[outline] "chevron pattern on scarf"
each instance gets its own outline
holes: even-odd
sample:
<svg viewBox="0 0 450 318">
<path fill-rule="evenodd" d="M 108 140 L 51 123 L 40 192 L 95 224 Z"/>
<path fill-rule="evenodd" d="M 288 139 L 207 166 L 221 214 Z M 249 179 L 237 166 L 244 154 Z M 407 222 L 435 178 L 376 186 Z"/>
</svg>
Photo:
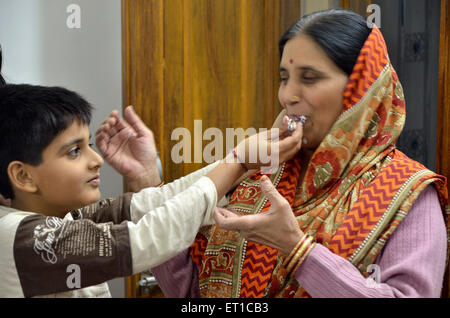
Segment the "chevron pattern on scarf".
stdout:
<svg viewBox="0 0 450 318">
<path fill-rule="evenodd" d="M 363 47 L 355 65 L 352 74 L 350 75 L 348 83 L 344 92 L 344 107 L 343 111 L 346 111 L 358 103 L 368 90 L 379 77 L 383 69 L 389 62 L 388 56 L 386 50 L 386 44 L 380 31 L 371 33 Z"/>
<path fill-rule="evenodd" d="M 374 228 L 380 220 L 399 191 L 415 173 L 424 170 L 429 171 L 424 166 L 417 162 L 411 160 L 399 151 L 396 151 L 396 157 L 370 184 L 361 194 L 358 200 L 354 206 L 349 212 L 346 218 L 334 235 L 333 239 L 328 243 L 328 248 L 336 254 L 348 259 L 358 247 L 362 244 L 364 240 Z M 390 220 L 383 220 L 386 222 Z"/>
</svg>

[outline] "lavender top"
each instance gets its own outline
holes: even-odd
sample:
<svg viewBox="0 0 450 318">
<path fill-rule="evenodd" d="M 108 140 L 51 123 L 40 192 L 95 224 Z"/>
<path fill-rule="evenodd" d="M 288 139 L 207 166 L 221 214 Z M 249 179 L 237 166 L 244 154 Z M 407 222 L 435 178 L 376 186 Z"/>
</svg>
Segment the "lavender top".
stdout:
<svg viewBox="0 0 450 318">
<path fill-rule="evenodd" d="M 428 186 L 420 195 L 411 210 L 392 235 L 375 262 L 377 266 L 370 276 L 374 279 L 369 281 L 360 273 L 358 269 L 347 260 L 335 254 L 321 244 L 316 244 L 295 274 L 296 278 L 312 297 L 325 297 L 329 298 L 340 297 L 439 297 L 441 292 L 446 261 L 447 239 L 444 218 L 434 186 Z M 152 270 L 161 288 L 167 297 L 199 297 L 198 270 L 189 255 L 188 249 Z M 378 278 L 375 271 L 379 274 Z"/>
</svg>

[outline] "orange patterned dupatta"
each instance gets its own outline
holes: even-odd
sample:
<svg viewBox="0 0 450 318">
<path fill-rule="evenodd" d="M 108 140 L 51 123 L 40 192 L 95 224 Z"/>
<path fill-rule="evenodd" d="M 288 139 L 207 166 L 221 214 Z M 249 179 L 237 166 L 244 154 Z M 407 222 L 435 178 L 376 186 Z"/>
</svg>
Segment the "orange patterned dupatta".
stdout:
<svg viewBox="0 0 450 318">
<path fill-rule="evenodd" d="M 449 205 L 445 178 L 434 173 L 397 150 L 395 145 L 405 122 L 405 105 L 402 87 L 388 57 L 386 45 L 379 29 L 375 26 L 362 48 L 344 93 L 344 107 L 342 113 L 310 160 L 303 183 L 299 185 L 300 165 L 298 156 L 284 164 L 270 178 L 277 189 L 289 202 L 303 232 L 310 235 L 333 252 L 347 259 L 359 269 L 362 274 L 367 276 L 367 267 L 373 263 L 389 238 L 406 215 L 422 190 L 429 184 L 434 183 L 447 218 L 447 228 L 449 228 Z M 282 265 L 285 256 L 270 247 L 244 240 L 237 231 L 226 231 L 214 226 L 201 229 L 189 252 L 198 267 L 201 297 L 310 297 L 307 293 Z M 258 173 L 242 182 L 233 193 L 228 208 L 244 214 L 264 213 L 269 210 L 270 204 L 260 190 Z"/>
</svg>

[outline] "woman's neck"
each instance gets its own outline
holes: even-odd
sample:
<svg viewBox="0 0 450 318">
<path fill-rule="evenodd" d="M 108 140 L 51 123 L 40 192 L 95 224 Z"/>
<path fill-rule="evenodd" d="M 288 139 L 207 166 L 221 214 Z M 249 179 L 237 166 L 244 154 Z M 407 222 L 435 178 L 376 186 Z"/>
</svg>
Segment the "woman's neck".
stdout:
<svg viewBox="0 0 450 318">
<path fill-rule="evenodd" d="M 299 179 L 299 185 L 301 185 L 306 174 L 306 173 L 310 160 L 312 157 L 314 153 L 314 150 L 312 150 L 302 149 L 299 153 L 301 168 Z"/>
<path fill-rule="evenodd" d="M 315 151 L 316 150 L 302 149 L 299 153 L 299 154 L 301 161 L 302 166 L 307 165 L 312 157 Z"/>
</svg>

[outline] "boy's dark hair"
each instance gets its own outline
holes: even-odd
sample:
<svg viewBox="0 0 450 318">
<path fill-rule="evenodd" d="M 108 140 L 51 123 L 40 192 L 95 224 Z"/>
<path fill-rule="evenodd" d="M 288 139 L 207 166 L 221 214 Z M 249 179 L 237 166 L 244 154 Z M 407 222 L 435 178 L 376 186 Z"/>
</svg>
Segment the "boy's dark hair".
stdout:
<svg viewBox="0 0 450 318">
<path fill-rule="evenodd" d="M 45 148 L 62 132 L 76 120 L 84 124 L 90 125 L 92 106 L 78 94 L 61 87 L 50 87 L 7 84 L 0 89 L 0 193 L 6 198 L 14 198 L 14 194 L 8 177 L 7 170 L 9 163 L 16 160 L 35 166 L 42 162 L 42 154 Z"/>
<path fill-rule="evenodd" d="M 1 72 L 2 66 L 2 50 L 0 45 L 0 87 L 4 87 L 2 86 L 6 85 L 6 83 L 3 77 L 2 76 Z"/>
</svg>

